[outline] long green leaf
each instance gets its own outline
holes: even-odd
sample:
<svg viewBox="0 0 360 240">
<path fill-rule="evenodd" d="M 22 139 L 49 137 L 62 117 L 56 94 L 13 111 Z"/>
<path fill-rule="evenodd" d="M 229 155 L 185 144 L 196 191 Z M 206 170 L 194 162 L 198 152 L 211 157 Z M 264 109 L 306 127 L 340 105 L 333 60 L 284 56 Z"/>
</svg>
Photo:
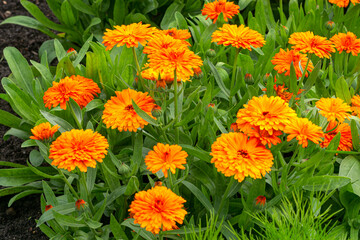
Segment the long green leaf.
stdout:
<svg viewBox="0 0 360 240">
<path fill-rule="evenodd" d="M 135 111 L 139 116 L 149 123 L 155 126 L 159 126 L 159 124 L 151 117 L 144 111 L 132 100 L 132 104 Z"/>
<path fill-rule="evenodd" d="M 214 211 L 214 208 L 211 203 L 209 199 L 207 199 L 203 193 L 194 185 L 191 183 L 187 181 L 183 181 L 182 184 L 188 188 L 202 204 L 207 210 L 207 211 L 211 212 Z"/>
</svg>

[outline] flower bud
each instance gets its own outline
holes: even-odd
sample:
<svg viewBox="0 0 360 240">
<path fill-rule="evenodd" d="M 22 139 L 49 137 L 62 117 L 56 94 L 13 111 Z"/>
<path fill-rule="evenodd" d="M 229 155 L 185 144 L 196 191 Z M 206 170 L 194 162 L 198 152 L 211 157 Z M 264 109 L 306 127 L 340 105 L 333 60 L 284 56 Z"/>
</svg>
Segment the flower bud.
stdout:
<svg viewBox="0 0 360 240">
<path fill-rule="evenodd" d="M 157 105 L 155 105 L 151 112 L 154 117 L 158 117 L 161 116 L 161 111 L 162 113 L 161 107 Z"/>
<path fill-rule="evenodd" d="M 119 169 L 118 170 L 118 171 L 120 175 L 124 175 L 125 177 L 131 173 L 131 168 L 127 165 L 125 163 L 121 163 L 121 165 Z"/>
<path fill-rule="evenodd" d="M 325 23 L 325 27 L 330 31 L 334 29 L 335 25 L 336 25 L 333 21 L 329 20 L 329 21 Z"/>
<path fill-rule="evenodd" d="M 70 60 L 73 61 L 76 59 L 77 55 L 77 51 L 73 48 L 69 48 L 67 51 L 67 54 L 69 54 Z"/>
<path fill-rule="evenodd" d="M 249 84 L 253 84 L 254 82 L 254 80 L 251 74 L 249 73 L 245 74 L 245 78 L 244 76 L 245 80 L 245 83 Z"/>
<path fill-rule="evenodd" d="M 206 52 L 206 56 L 210 58 L 212 58 L 216 56 L 216 51 L 213 49 L 208 49 Z"/>
</svg>

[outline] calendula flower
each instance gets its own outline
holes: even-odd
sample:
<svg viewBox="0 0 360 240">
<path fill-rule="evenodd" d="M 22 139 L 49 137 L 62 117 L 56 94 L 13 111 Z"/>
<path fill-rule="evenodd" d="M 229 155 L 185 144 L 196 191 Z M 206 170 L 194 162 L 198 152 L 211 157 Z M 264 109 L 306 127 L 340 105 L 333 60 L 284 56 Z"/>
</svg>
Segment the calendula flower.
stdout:
<svg viewBox="0 0 360 240">
<path fill-rule="evenodd" d="M 274 84 L 274 89 L 276 93 L 276 95 L 280 97 L 282 99 L 288 103 L 291 99 L 293 95 L 293 93 L 287 92 L 288 88 L 285 88 L 285 84 L 281 85 Z M 304 90 L 305 89 L 299 89 L 297 95 L 301 94 Z M 267 91 L 266 87 L 265 89 L 264 87 L 263 91 Z M 295 100 L 299 100 L 301 98 L 295 98 Z"/>
<path fill-rule="evenodd" d="M 340 7 L 344 8 L 348 6 L 350 1 L 348 0 L 329 0 L 329 2 L 335 4 L 339 7 Z M 351 0 L 351 2 L 355 5 L 356 3 L 360 3 L 360 0 Z"/>
<path fill-rule="evenodd" d="M 194 70 L 192 69 L 202 66 L 203 62 L 199 56 L 195 55 L 195 53 L 186 48 L 173 47 L 169 48 L 162 49 L 154 53 L 149 55 L 149 67 L 156 71 L 173 73 L 176 72 L 177 79 L 184 81 L 189 81 L 194 74 Z"/>
<path fill-rule="evenodd" d="M 306 118 L 294 118 L 290 123 L 285 126 L 284 132 L 289 134 L 286 141 L 290 141 L 294 138 L 296 138 L 301 146 L 305 149 L 308 145 L 308 139 L 316 144 L 319 144 L 324 136 L 324 134 L 322 131 L 321 127 L 318 126 L 314 124 Z"/>
<path fill-rule="evenodd" d="M 330 39 L 334 44 L 339 53 L 342 53 L 342 51 L 346 51 L 348 53 L 352 52 L 350 53 L 354 56 L 357 56 L 360 51 L 360 40 L 355 34 L 351 32 L 347 32 L 346 34 L 344 33 L 339 33 L 335 35 Z"/>
<path fill-rule="evenodd" d="M 70 131 L 64 132 L 51 144 L 50 149 L 50 153 L 49 158 L 53 160 L 51 164 L 59 168 L 66 169 L 70 171 L 74 170 L 76 166 L 83 172 L 87 172 L 87 167 L 95 168 L 97 162 L 101 162 L 107 153 L 107 149 L 109 146 L 106 138 L 100 134 L 89 129 L 85 130 L 73 129 Z"/>
<path fill-rule="evenodd" d="M 169 189 L 163 186 L 156 186 L 146 191 L 141 191 L 135 194 L 134 200 L 132 202 L 129 210 L 130 214 L 134 219 L 135 224 L 140 224 L 140 226 L 153 233 L 153 234 L 157 234 L 161 231 L 166 231 L 170 230 L 177 229 L 176 223 L 182 224 L 184 218 L 187 213 L 183 208 L 183 204 L 187 201 L 179 196 L 178 196 Z"/>
<path fill-rule="evenodd" d="M 104 109 L 102 118 L 107 127 L 113 129 L 117 128 L 120 131 L 129 131 L 136 132 L 138 128 L 144 128 L 145 125 L 148 125 L 148 122 L 141 118 L 135 111 L 132 104 L 132 99 L 138 106 L 138 107 L 144 111 L 155 120 L 156 118 L 152 116 L 151 112 L 155 105 L 154 100 L 149 96 L 147 92 L 140 92 L 130 89 L 126 89 L 120 92 L 118 91 L 115 92 L 116 96 L 111 97 L 104 106 Z"/>
<path fill-rule="evenodd" d="M 247 49 L 251 51 L 251 46 L 255 48 L 262 47 L 265 43 L 264 37 L 258 32 L 242 25 L 241 26 L 225 24 L 217 30 L 212 34 L 212 42 L 217 42 L 217 44 L 221 44 L 225 46 L 231 45 L 234 47 Z"/>
<path fill-rule="evenodd" d="M 260 140 L 261 144 L 265 145 L 266 146 L 267 144 L 270 149 L 272 145 L 276 145 L 280 143 L 281 143 L 281 139 L 277 136 L 279 136 L 283 134 L 281 131 L 277 130 L 273 130 L 271 134 L 266 130 L 261 130 L 259 126 L 254 126 L 250 124 L 243 124 L 239 130 L 247 135 L 247 136 L 256 138 Z"/>
<path fill-rule="evenodd" d="M 154 70 L 154 69 L 149 67 L 148 63 L 147 62 L 144 66 L 144 70 L 141 73 L 142 78 L 149 80 L 156 81 L 156 86 L 158 87 L 165 88 L 167 84 L 173 82 L 174 78 L 174 73 L 172 72 L 170 72 L 165 69 L 163 70 L 165 71 Z M 181 82 L 181 79 L 177 79 L 177 82 Z"/>
<path fill-rule="evenodd" d="M 46 140 L 52 138 L 55 133 L 57 132 L 60 127 L 57 125 L 56 125 L 52 127 L 51 126 L 49 122 L 45 122 L 38 125 L 31 129 L 33 136 L 30 136 L 30 139 L 39 140 Z"/>
<path fill-rule="evenodd" d="M 308 76 L 308 71 L 310 72 L 312 71 L 314 67 L 311 61 L 308 64 L 307 71 L 305 71 L 306 66 L 308 59 L 306 55 L 294 50 L 289 50 L 287 49 L 286 51 L 280 48 L 280 49 L 279 53 L 275 54 L 275 55 L 271 61 L 274 66 L 275 64 L 274 68 L 277 72 L 281 74 L 284 73 L 285 76 L 289 76 L 290 74 L 291 63 L 293 63 L 294 69 L 295 69 L 296 77 L 299 78 L 302 76 L 302 71 L 303 70 L 305 72 L 305 76 Z M 303 67 L 301 71 L 299 64 Z"/>
<path fill-rule="evenodd" d="M 345 103 L 342 99 L 338 98 L 321 98 L 320 100 L 316 102 L 316 107 L 320 109 L 320 114 L 325 117 L 326 117 L 329 122 L 336 121 L 336 120 L 342 123 L 345 119 L 350 117 L 350 115 L 351 109 L 349 105 Z"/>
<path fill-rule="evenodd" d="M 252 138 L 248 139 L 246 135 L 242 133 L 235 132 L 233 133 L 222 134 L 212 145 L 210 154 L 212 157 L 211 163 L 214 163 L 217 170 L 227 176 L 232 176 L 240 182 L 244 180 L 245 177 L 249 176 L 254 179 L 261 178 L 268 172 L 273 164 L 273 156 L 270 150 L 266 149 L 257 138 Z"/>
<path fill-rule="evenodd" d="M 53 86 L 48 89 L 44 94 L 43 99 L 46 107 L 50 108 L 58 106 L 60 103 L 60 107 L 65 110 L 66 108 L 66 104 L 69 100 L 71 98 L 82 108 L 86 106 L 90 101 L 92 101 L 97 94 L 101 92 L 97 84 L 92 80 L 81 76 L 77 76 L 73 75 L 74 76 L 66 77 L 58 82 L 53 82 Z"/>
<path fill-rule="evenodd" d="M 79 210 L 81 210 L 79 209 L 87 203 L 82 199 L 78 199 L 75 203 L 76 208 Z"/>
<path fill-rule="evenodd" d="M 259 204 L 263 206 L 265 205 L 266 201 L 266 197 L 261 195 L 257 197 L 256 200 L 256 205 L 260 205 Z"/>
<path fill-rule="evenodd" d="M 184 41 L 190 38 L 191 36 L 190 32 L 187 29 L 185 30 L 173 28 L 165 30 L 161 31 L 166 35 L 170 36 L 175 39 L 182 40 Z M 187 46 L 188 45 L 190 44 L 186 42 Z"/>
<path fill-rule="evenodd" d="M 45 212 L 53 208 L 53 206 L 51 205 L 46 205 L 45 208 Z"/>
<path fill-rule="evenodd" d="M 232 123 L 230 126 L 230 132 L 238 132 L 239 130 L 237 123 Z"/>
<path fill-rule="evenodd" d="M 129 25 L 114 26 L 115 30 L 106 29 L 103 39 L 103 43 L 106 47 L 106 50 L 111 50 L 115 46 L 121 46 L 126 45 L 128 48 L 133 47 L 138 47 L 138 43 L 145 45 L 147 42 L 157 30 L 154 28 L 149 28 L 151 24 L 142 24 L 142 22 L 137 23 L 133 23 Z"/>
<path fill-rule="evenodd" d="M 313 32 L 308 31 L 306 32 L 296 32 L 291 35 L 289 39 L 289 44 L 295 45 L 291 47 L 296 51 L 300 51 L 304 53 L 313 53 L 320 58 L 329 58 L 332 52 L 335 52 L 334 46 L 331 41 L 327 40 L 325 37 L 317 36 L 319 35 L 314 35 Z"/>
<path fill-rule="evenodd" d="M 240 7 L 232 2 L 228 2 L 225 0 L 215 0 L 214 2 L 210 2 L 204 5 L 204 8 L 200 11 L 202 11 L 202 15 L 207 15 L 206 19 L 210 18 L 211 19 L 212 19 L 214 24 L 216 22 L 220 14 L 223 13 L 224 18 L 225 22 L 228 22 L 228 19 L 232 19 L 233 16 L 239 13 L 239 9 Z"/>
<path fill-rule="evenodd" d="M 358 95 L 354 95 L 352 99 L 351 100 L 351 107 L 352 115 L 360 117 L 360 96 Z"/>
<path fill-rule="evenodd" d="M 186 157 L 189 155 L 184 151 L 182 150 L 181 146 L 177 145 L 173 145 L 158 143 L 152 150 L 148 152 L 147 156 L 145 158 L 145 162 L 147 169 L 154 173 L 159 172 L 157 171 L 162 170 L 166 179 L 168 176 L 168 170 L 175 174 L 177 168 L 180 169 L 186 169 L 182 164 L 186 164 Z"/>
<path fill-rule="evenodd" d="M 237 114 L 237 123 L 239 128 L 241 128 L 248 124 L 252 126 L 256 126 L 260 128 L 260 130 L 266 130 L 271 135 L 273 134 L 274 130 L 278 130 L 282 131 L 287 123 L 288 124 L 291 120 L 297 116 L 294 110 L 290 108 L 286 102 L 279 97 L 274 97 L 265 95 L 260 97 L 254 97 L 249 101 L 247 105 L 244 105 L 245 109 L 240 109 Z"/>
<path fill-rule="evenodd" d="M 323 142 L 322 142 L 320 146 L 324 148 L 328 147 L 328 146 L 335 136 L 340 132 L 341 136 L 339 145 L 337 149 L 339 151 L 351 151 L 353 148 L 352 138 L 351 131 L 351 127 L 346 123 L 341 123 L 337 126 L 338 123 L 334 122 L 330 122 L 326 130 L 331 132 L 325 133 L 325 137 Z"/>
<path fill-rule="evenodd" d="M 187 42 L 177 39 L 176 39 L 169 35 L 161 34 L 156 34 L 148 43 L 144 48 L 143 53 L 148 54 L 152 54 L 157 52 L 162 49 L 173 48 L 186 48 L 187 50 Z"/>
</svg>

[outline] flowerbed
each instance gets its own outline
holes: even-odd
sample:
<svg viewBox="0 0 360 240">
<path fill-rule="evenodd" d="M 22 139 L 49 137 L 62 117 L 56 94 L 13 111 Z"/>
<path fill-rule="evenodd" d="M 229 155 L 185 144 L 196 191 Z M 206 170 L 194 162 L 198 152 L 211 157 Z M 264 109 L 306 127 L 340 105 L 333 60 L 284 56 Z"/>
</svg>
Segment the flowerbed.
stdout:
<svg viewBox="0 0 360 240">
<path fill-rule="evenodd" d="M 31 150 L 27 166 L 4 162 L 0 163 L 11 168 L 0 170 L 0 183 L 7 188 L 1 194 L 14 194 L 9 205 L 27 195 L 41 193 L 42 215 L 36 224 L 51 239 L 278 239 L 285 236 L 297 239 L 358 239 L 360 200 L 359 126 L 360 48 L 359 3 L 339 1 L 290 1 L 286 12 L 282 1 L 275 7 L 268 1 L 241 1 L 237 4 L 220 0 L 205 4 L 199 14 L 183 16 L 172 3 L 167 9 L 160 24 L 163 30 L 141 22 L 106 27 L 101 36 L 90 28 L 79 38 L 74 39 L 71 30 L 65 31 L 68 42 L 55 39 L 42 47 L 41 62 L 31 61 L 31 67 L 16 48 L 8 47 L 3 52 L 13 74 L 1 80 L 6 93 L 1 95 L 20 117 L 1 111 L 0 123 L 12 128 L 5 134 L 24 138 L 23 147 L 37 146 L 39 150 Z M 78 1 L 63 1 L 61 10 L 94 14 Z M 27 1 L 22 1 L 32 12 L 41 27 L 57 26 L 46 22 Z M 62 15 L 66 27 L 76 24 Z M 55 68 L 49 64 L 55 56 L 59 62 Z M 70 41 L 80 46 L 65 50 Z"/>
</svg>

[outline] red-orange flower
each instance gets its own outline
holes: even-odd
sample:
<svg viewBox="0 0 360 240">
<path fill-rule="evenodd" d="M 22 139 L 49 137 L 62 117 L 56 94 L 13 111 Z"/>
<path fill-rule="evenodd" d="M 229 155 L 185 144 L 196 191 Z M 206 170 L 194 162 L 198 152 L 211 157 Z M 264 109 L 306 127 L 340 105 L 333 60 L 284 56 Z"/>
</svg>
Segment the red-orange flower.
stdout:
<svg viewBox="0 0 360 240">
<path fill-rule="evenodd" d="M 103 43 L 106 47 L 106 50 L 111 50 L 115 46 L 122 46 L 126 44 L 127 48 L 134 47 L 138 47 L 138 43 L 145 45 L 146 43 L 152 36 L 157 30 L 154 28 L 149 28 L 151 24 L 142 24 L 142 22 L 137 23 L 133 23 L 129 25 L 114 26 L 115 30 L 106 29 L 103 39 L 104 39 Z"/>
<path fill-rule="evenodd" d="M 46 140 L 52 138 L 55 133 L 56 132 L 57 132 L 60 127 L 57 125 L 56 125 L 52 127 L 51 126 L 49 122 L 45 122 L 38 125 L 31 129 L 33 136 L 30 136 L 30 139 L 39 140 Z"/>
<path fill-rule="evenodd" d="M 354 95 L 352 99 L 351 100 L 352 105 L 351 103 L 351 105 L 352 115 L 360 117 L 360 96 L 358 95 Z"/>
<path fill-rule="evenodd" d="M 278 85 L 274 84 L 274 89 L 276 93 L 276 95 L 280 97 L 282 99 L 288 103 L 291 99 L 293 95 L 293 93 L 287 92 L 287 89 L 289 88 L 285 88 L 285 84 L 281 85 Z M 299 89 L 297 95 L 301 94 L 304 90 L 305 89 Z M 267 91 L 266 87 L 265 89 L 264 87 L 263 91 Z M 295 100 L 299 100 L 301 98 L 295 98 Z"/>
<path fill-rule="evenodd" d="M 53 206 L 51 205 L 46 205 L 45 208 L 45 212 L 53 208 Z"/>
<path fill-rule="evenodd" d="M 324 148 L 326 148 L 337 134 L 340 132 L 341 136 L 339 145 L 337 149 L 339 151 L 351 151 L 353 148 L 352 138 L 351 131 L 351 127 L 346 123 L 341 123 L 336 127 L 337 122 L 330 122 L 326 130 L 329 131 L 331 132 L 325 133 L 325 137 L 323 142 L 322 142 L 320 146 Z M 331 131 L 330 131 L 331 129 L 335 129 Z"/>
<path fill-rule="evenodd" d="M 308 75 L 307 71 L 311 72 L 312 71 L 314 67 L 311 61 L 309 63 L 306 72 L 305 70 L 308 59 L 306 55 L 301 53 L 294 50 L 288 50 L 288 48 L 285 52 L 281 47 L 279 53 L 275 54 L 275 55 L 271 61 L 274 66 L 275 64 L 274 69 L 280 74 L 285 72 L 285 76 L 289 76 L 290 74 L 291 63 L 293 63 L 294 69 L 295 69 L 296 77 L 299 78 L 302 76 L 302 71 L 303 70 L 305 72 L 305 76 L 309 76 Z M 299 64 L 303 67 L 301 71 Z"/>
<path fill-rule="evenodd" d="M 256 200 L 256 205 L 260 205 L 259 204 L 263 206 L 265 205 L 266 201 L 266 197 L 261 195 L 257 197 Z"/>
<path fill-rule="evenodd" d="M 149 67 L 156 71 L 172 73 L 172 77 L 175 70 L 176 72 L 177 79 L 180 79 L 182 81 L 189 81 L 194 74 L 194 70 L 192 69 L 202 66 L 203 63 L 200 57 L 193 52 L 186 48 L 172 47 L 173 48 L 162 49 L 154 53 L 149 55 Z"/>
<path fill-rule="evenodd" d="M 249 101 L 247 105 L 244 105 L 245 109 L 240 109 L 237 114 L 237 123 L 239 128 L 245 127 L 245 125 L 249 124 L 252 126 L 258 126 L 262 130 L 266 130 L 272 136 L 274 130 L 283 130 L 286 124 L 290 122 L 293 118 L 297 116 L 294 110 L 290 108 L 284 100 L 279 97 L 268 97 L 265 95 L 260 97 L 254 97 Z"/>
<path fill-rule="evenodd" d="M 301 146 L 305 149 L 308 145 L 308 139 L 316 144 L 319 144 L 324 136 L 324 134 L 322 131 L 321 127 L 318 126 L 314 124 L 306 118 L 294 118 L 290 123 L 285 126 L 284 132 L 289 134 L 287 138 L 287 142 L 295 138 L 296 138 Z"/>
<path fill-rule="evenodd" d="M 140 128 L 144 128 L 145 125 L 149 123 L 139 116 L 135 111 L 132 104 L 132 99 L 138 106 L 138 107 L 144 111 L 155 120 L 156 118 L 152 116 L 151 112 L 155 105 L 154 100 L 149 96 L 147 92 L 140 92 L 130 89 L 126 89 L 120 92 L 118 91 L 115 92 L 116 96 L 111 97 L 104 106 L 104 109 L 102 118 L 107 127 L 113 129 L 118 128 L 119 131 L 129 131 L 136 132 Z"/>
<path fill-rule="evenodd" d="M 357 56 L 360 51 L 360 40 L 355 34 L 351 32 L 346 32 L 348 33 L 339 33 L 335 35 L 330 39 L 334 44 L 339 53 L 342 53 L 342 51 L 346 51 L 348 53 L 352 52 L 350 53 L 354 56 Z"/>
<path fill-rule="evenodd" d="M 242 25 L 241 26 L 225 24 L 217 30 L 212 34 L 212 42 L 217 42 L 217 44 L 221 44 L 225 46 L 231 45 L 234 47 L 247 49 L 251 51 L 251 46 L 255 48 L 262 47 L 265 43 L 264 37 L 258 32 Z"/>
<path fill-rule="evenodd" d="M 212 19 L 214 24 L 216 22 L 220 14 L 223 13 L 224 18 L 225 22 L 228 22 L 228 19 L 232 19 L 233 16 L 239 13 L 239 6 L 234 4 L 233 2 L 228 2 L 225 0 L 214 0 L 216 1 L 205 4 L 203 9 L 202 10 L 202 15 L 207 15 L 206 19 L 210 18 L 211 19 Z"/>
<path fill-rule="evenodd" d="M 136 193 L 133 202 L 131 203 L 129 211 L 131 216 L 134 218 L 134 224 L 138 223 L 142 227 L 151 232 L 157 234 L 161 231 L 166 231 L 170 230 L 177 229 L 176 223 L 182 224 L 184 218 L 187 213 L 183 208 L 183 204 L 187 201 L 179 196 L 178 196 L 169 189 L 163 186 L 156 186 L 148 190 Z"/>
<path fill-rule="evenodd" d="M 325 37 L 317 36 L 319 35 L 314 35 L 313 32 L 308 31 L 306 32 L 296 32 L 291 35 L 289 39 L 289 44 L 295 45 L 291 47 L 296 51 L 300 51 L 304 53 L 313 53 L 320 58 L 325 58 L 323 57 L 329 58 L 332 52 L 335 52 L 334 46 L 331 41 L 327 40 Z"/>
<path fill-rule="evenodd" d="M 74 52 L 76 55 L 77 51 L 73 48 L 69 48 L 67 51 L 67 53 L 69 53 Z"/>
<path fill-rule="evenodd" d="M 181 146 L 177 145 L 172 145 L 159 143 L 153 147 L 153 150 L 149 151 L 145 158 L 145 162 L 147 169 L 154 173 L 155 173 L 161 170 L 166 178 L 168 177 L 168 170 L 175 174 L 177 168 L 180 169 L 186 169 L 182 164 L 186 164 L 186 157 L 189 155 L 184 151 L 182 150 Z"/>
<path fill-rule="evenodd" d="M 58 106 L 60 103 L 60 107 L 65 110 L 66 108 L 66 104 L 69 100 L 71 98 L 82 108 L 86 106 L 90 101 L 92 101 L 97 94 L 101 92 L 97 84 L 92 80 L 81 76 L 77 76 L 73 75 L 74 76 L 66 77 L 58 82 L 53 82 L 53 86 L 48 89 L 44 94 L 43 99 L 46 107 L 50 108 Z"/>
<path fill-rule="evenodd" d="M 79 210 L 81 210 L 79 209 L 87 203 L 82 199 L 78 199 L 75 203 L 76 208 Z"/>
<path fill-rule="evenodd" d="M 50 153 L 49 158 L 53 160 L 51 164 L 59 168 L 66 169 L 70 171 L 74 170 L 76 166 L 83 172 L 87 172 L 87 167 L 95 168 L 97 162 L 101 162 L 107 153 L 107 149 L 109 146 L 106 138 L 97 132 L 93 132 L 91 129 L 83 130 L 75 129 L 70 130 L 72 131 L 64 132 L 51 144 L 50 149 Z"/>
<path fill-rule="evenodd" d="M 338 98 L 321 98 L 320 100 L 316 102 L 316 107 L 320 109 L 320 114 L 325 117 L 326 117 L 329 122 L 336 121 L 336 120 L 342 123 L 345 119 L 350 117 L 350 115 L 351 109 L 349 105 L 345 103 L 342 99 Z"/>
<path fill-rule="evenodd" d="M 243 124 L 239 130 L 244 133 L 250 137 L 258 138 L 262 144 L 266 146 L 267 144 L 270 149 L 272 145 L 276 145 L 280 143 L 281 143 L 281 139 L 277 136 L 279 136 L 283 134 L 281 131 L 277 130 L 273 130 L 272 133 L 264 129 L 262 131 L 259 126 L 254 126 L 250 124 Z"/>
<path fill-rule="evenodd" d="M 268 172 L 270 171 L 273 164 L 273 156 L 270 150 L 266 149 L 260 142 L 258 139 L 254 138 L 249 139 L 245 134 L 236 132 L 232 133 L 222 134 L 212 145 L 210 154 L 212 157 L 211 163 L 214 163 L 217 170 L 227 176 L 232 176 L 240 182 L 243 181 L 245 177 L 249 176 L 254 179 L 261 178 Z"/>
</svg>

